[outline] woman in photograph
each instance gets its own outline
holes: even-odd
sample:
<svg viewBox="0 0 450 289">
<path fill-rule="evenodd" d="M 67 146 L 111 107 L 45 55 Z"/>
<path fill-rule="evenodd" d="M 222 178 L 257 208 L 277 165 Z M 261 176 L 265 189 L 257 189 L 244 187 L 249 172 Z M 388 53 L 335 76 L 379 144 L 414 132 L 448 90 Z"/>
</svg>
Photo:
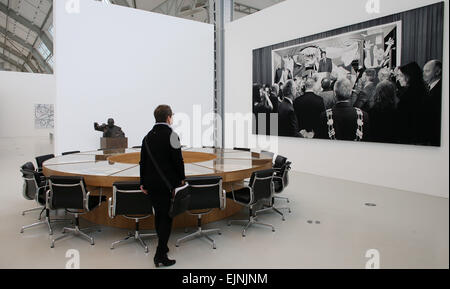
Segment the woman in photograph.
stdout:
<svg viewBox="0 0 450 289">
<path fill-rule="evenodd" d="M 371 121 L 371 141 L 375 142 L 390 143 L 395 143 L 396 139 L 396 129 L 395 125 L 396 121 L 396 87 L 390 80 L 384 80 L 376 86 L 374 99 L 375 103 L 373 107 L 369 112 L 369 116 Z"/>
<path fill-rule="evenodd" d="M 401 88 L 400 90 L 398 107 L 397 112 L 397 125 L 398 123 L 397 133 L 399 142 L 405 144 L 420 144 L 424 143 L 425 129 L 424 109 L 423 105 L 428 93 L 427 89 L 422 76 L 423 75 L 422 70 L 416 62 L 413 62 L 400 67 L 397 71 L 397 81 Z"/>
</svg>

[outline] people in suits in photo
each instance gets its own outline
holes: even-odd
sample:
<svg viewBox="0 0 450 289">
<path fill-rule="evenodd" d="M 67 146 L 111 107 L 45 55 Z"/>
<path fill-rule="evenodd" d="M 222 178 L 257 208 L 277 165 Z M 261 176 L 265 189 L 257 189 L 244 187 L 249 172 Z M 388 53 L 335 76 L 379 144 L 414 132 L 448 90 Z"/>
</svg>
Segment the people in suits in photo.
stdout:
<svg viewBox="0 0 450 289">
<path fill-rule="evenodd" d="M 279 120 L 278 123 L 278 135 L 288 137 L 301 137 L 297 119 L 294 108 L 294 100 L 296 93 L 295 82 L 292 80 L 288 80 L 285 84 L 283 88 L 283 93 L 284 97 L 282 102 L 279 104 L 278 115 Z"/>
<path fill-rule="evenodd" d="M 423 77 L 423 72 L 421 67 L 415 62 L 412 62 L 398 68 L 396 78 L 400 86 L 399 93 L 399 101 L 397 110 L 398 114 L 398 119 L 397 123 L 398 127 L 398 137 L 400 143 L 405 144 L 426 145 L 430 128 L 428 126 L 428 115 L 425 104 L 428 97 L 428 89 Z"/>
<path fill-rule="evenodd" d="M 361 90 L 359 91 L 357 99 L 354 106 L 359 108 L 365 111 L 369 111 L 373 107 L 376 87 L 375 81 L 377 76 L 375 69 L 367 69 L 363 74 L 361 80 Z"/>
<path fill-rule="evenodd" d="M 328 109 L 333 108 L 336 102 L 335 96 L 332 87 L 332 83 L 330 78 L 323 78 L 321 82 L 322 91 L 317 94 L 322 97 L 323 101 L 324 101 L 325 109 Z"/>
<path fill-rule="evenodd" d="M 319 62 L 319 66 L 318 71 L 319 73 L 326 72 L 331 73 L 333 69 L 333 64 L 331 59 L 329 58 L 327 58 L 327 54 L 326 51 L 322 51 L 321 54 L 321 58 Z"/>
<path fill-rule="evenodd" d="M 396 125 L 397 120 L 396 101 L 396 87 L 394 83 L 389 80 L 383 80 L 376 86 L 375 97 L 375 103 L 373 107 L 369 112 L 370 122 L 370 137 L 372 142 L 387 143 L 396 143 Z"/>
<path fill-rule="evenodd" d="M 164 105 L 159 105 L 154 112 L 156 123 L 152 129 L 143 140 L 140 161 L 140 175 L 141 189 L 144 193 L 149 195 L 153 204 L 155 215 L 155 227 L 158 237 L 158 244 L 154 260 L 155 266 L 170 266 L 175 264 L 175 260 L 168 259 L 167 254 L 170 251 L 167 245 L 171 233 L 172 225 L 172 219 L 169 215 L 172 194 L 171 190 L 161 176 L 155 166 L 148 152 L 147 147 L 149 148 L 154 160 L 169 183 L 174 188 L 184 184 L 185 178 L 185 170 L 180 141 L 178 135 L 172 130 L 171 126 L 173 122 L 172 118 L 173 114 L 170 106 Z"/>
<path fill-rule="evenodd" d="M 319 125 L 320 117 L 321 113 L 325 111 L 325 107 L 323 99 L 319 96 L 315 94 L 314 89 L 316 82 L 314 78 L 308 78 L 305 83 L 305 92 L 302 96 L 295 99 L 294 102 L 294 108 L 298 122 L 300 131 L 305 130 L 309 133 L 316 131 Z"/>
<path fill-rule="evenodd" d="M 338 80 L 335 84 L 334 90 L 337 101 L 336 105 L 330 111 L 332 114 L 332 121 L 328 120 L 327 111 L 323 112 L 320 117 L 320 123 L 318 131 L 317 138 L 326 139 L 331 139 L 353 141 L 357 140 L 358 120 L 358 110 L 351 105 L 351 99 L 353 87 L 352 83 L 346 77 Z M 370 129 L 369 116 L 367 112 L 362 111 L 363 116 L 362 119 L 362 136 L 360 136 L 360 141 L 370 141 Z M 329 135 L 330 129 L 331 124 L 335 133 L 333 138 Z"/>
<path fill-rule="evenodd" d="M 441 146 L 441 134 L 442 112 L 442 62 L 437 60 L 431 60 L 425 64 L 423 71 L 423 76 L 424 80 L 428 87 L 429 91 L 429 97 L 425 101 L 425 106 L 427 110 L 428 126 L 429 130 L 428 137 L 428 143 L 433 146 Z"/>
<path fill-rule="evenodd" d="M 275 71 L 274 83 L 278 84 L 281 80 L 283 73 L 283 68 L 282 70 L 281 65 L 278 65 L 277 69 Z"/>
</svg>

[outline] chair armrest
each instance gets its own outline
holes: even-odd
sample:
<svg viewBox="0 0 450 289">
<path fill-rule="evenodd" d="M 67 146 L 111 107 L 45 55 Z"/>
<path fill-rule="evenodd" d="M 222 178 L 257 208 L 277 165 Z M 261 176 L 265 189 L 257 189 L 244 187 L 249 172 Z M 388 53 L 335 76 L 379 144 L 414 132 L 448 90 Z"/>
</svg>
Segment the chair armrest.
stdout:
<svg viewBox="0 0 450 289">
<path fill-rule="evenodd" d="M 108 214 L 111 219 L 113 219 L 115 216 L 113 214 L 112 208 L 113 210 L 112 202 L 112 198 L 111 196 L 108 200 Z"/>
<path fill-rule="evenodd" d="M 52 209 L 52 205 L 51 207 L 52 201 L 51 203 L 52 197 L 51 190 L 47 190 L 46 195 L 46 208 L 48 209 Z"/>
<path fill-rule="evenodd" d="M 87 192 L 85 202 L 85 209 L 87 212 L 91 211 L 89 209 L 89 204 L 90 192 Z"/>
<path fill-rule="evenodd" d="M 99 207 L 101 204 L 102 200 L 102 196 L 103 192 L 102 187 L 100 187 L 100 191 L 99 202 Z"/>
<path fill-rule="evenodd" d="M 222 200 L 222 204 L 223 204 L 222 208 L 219 209 L 224 210 L 226 209 L 226 199 L 227 199 L 226 195 L 226 191 L 224 190 L 222 190 L 221 198 Z"/>
</svg>

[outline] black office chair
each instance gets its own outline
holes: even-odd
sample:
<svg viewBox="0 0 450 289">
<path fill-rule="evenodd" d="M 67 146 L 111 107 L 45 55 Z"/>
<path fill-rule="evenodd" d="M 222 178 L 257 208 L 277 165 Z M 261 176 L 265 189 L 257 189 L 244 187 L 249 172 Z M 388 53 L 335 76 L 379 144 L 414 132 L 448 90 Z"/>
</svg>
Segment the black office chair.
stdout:
<svg viewBox="0 0 450 289">
<path fill-rule="evenodd" d="M 41 225 L 47 225 L 49 230 L 49 234 L 52 235 L 53 231 L 51 224 L 59 222 L 66 222 L 69 220 L 56 220 L 58 219 L 50 220 L 50 210 L 47 203 L 47 199 L 48 187 L 45 180 L 46 179 L 42 180 L 38 172 L 35 171 L 32 163 L 28 163 L 23 166 L 21 170 L 24 181 L 23 188 L 23 195 L 26 199 L 31 200 L 35 200 L 39 207 L 34 209 L 27 210 L 22 213 L 23 215 L 27 212 L 41 210 L 41 216 L 44 210 L 46 212 L 46 216 L 45 220 L 29 225 L 23 226 L 20 231 L 20 233 L 24 233 L 24 230 Z"/>
<path fill-rule="evenodd" d="M 291 169 L 291 162 L 288 162 L 288 158 L 278 155 L 272 167 L 276 170 L 276 174 L 274 178 L 275 188 L 275 193 L 279 194 L 280 193 L 288 186 L 289 182 L 289 172 Z M 287 201 L 288 204 L 289 202 L 289 198 L 283 197 L 275 196 L 275 199 L 281 199 Z"/>
<path fill-rule="evenodd" d="M 68 152 L 64 152 L 63 151 L 62 156 L 73 154 L 79 153 L 82 151 L 69 151 Z"/>
<path fill-rule="evenodd" d="M 274 169 L 269 169 L 271 170 L 266 170 L 254 172 L 251 177 L 248 185 L 241 189 L 235 191 L 232 185 L 232 197 L 235 202 L 249 208 L 249 220 L 232 220 L 228 222 L 229 227 L 233 222 L 245 222 L 247 223 L 243 230 L 242 235 L 244 238 L 246 235 L 246 230 L 251 226 L 255 224 L 271 227 L 273 232 L 275 232 L 274 225 L 257 222 L 257 218 L 256 213 L 254 210 L 254 206 L 258 204 L 261 201 L 273 198 L 273 183 Z"/>
<path fill-rule="evenodd" d="M 216 249 L 216 245 L 214 240 L 210 238 L 208 234 L 216 233 L 221 234 L 221 229 L 215 229 L 203 230 L 202 225 L 202 216 L 209 214 L 216 208 L 224 210 L 226 206 L 226 193 L 222 186 L 222 177 L 214 176 L 208 176 L 206 177 L 192 177 L 187 179 L 186 181 L 189 185 L 190 201 L 188 211 L 187 213 L 194 216 L 197 216 L 197 231 L 180 239 L 177 240 L 176 247 L 179 247 L 180 243 L 197 238 L 204 237 L 212 243 L 214 249 Z"/>
<path fill-rule="evenodd" d="M 84 231 L 94 229 L 92 228 L 79 229 L 79 215 L 85 214 L 101 205 L 101 202 L 106 200 L 105 196 L 91 196 L 86 187 L 83 177 L 71 176 L 51 176 L 49 179 L 49 183 L 50 189 L 47 201 L 51 209 L 64 209 L 69 213 L 74 215 L 75 219 L 75 227 L 73 228 L 63 227 L 63 235 L 51 241 L 51 248 L 54 248 L 55 242 L 71 235 L 78 235 L 90 241 L 91 245 L 94 245 L 94 238 L 86 234 Z M 67 230 L 71 234 L 65 234 Z"/>
<path fill-rule="evenodd" d="M 283 156 L 279 155 L 278 154 L 273 165 L 274 170 L 275 169 L 279 169 L 287 162 L 287 158 Z"/>
<path fill-rule="evenodd" d="M 274 193 L 277 194 L 281 193 L 284 189 L 288 182 L 287 173 L 291 163 L 290 162 L 286 162 L 279 170 L 275 170 L 275 174 L 273 179 L 274 187 Z M 285 221 L 285 217 L 281 210 L 288 210 L 289 214 L 291 211 L 290 207 L 275 207 L 275 198 L 285 199 L 289 202 L 288 198 L 274 196 L 269 202 L 269 203 L 263 206 L 266 207 L 256 212 L 257 214 L 260 213 L 269 211 L 273 211 L 277 213 L 282 216 L 282 220 Z"/>
<path fill-rule="evenodd" d="M 252 150 L 249 148 L 241 148 L 235 147 L 232 149 L 236 150 L 249 152 Z"/>
<path fill-rule="evenodd" d="M 36 160 L 37 168 L 38 166 L 37 170 L 39 173 L 42 172 L 42 166 L 45 161 L 51 159 L 55 157 L 55 155 L 53 154 L 47 154 L 49 155 L 45 155 L 39 156 L 35 158 Z"/>
<path fill-rule="evenodd" d="M 140 234 L 139 227 L 139 221 L 153 215 L 153 207 L 149 196 L 145 195 L 140 189 L 140 182 L 117 182 L 113 184 L 113 197 L 108 199 L 108 212 L 110 218 L 114 218 L 117 216 L 122 216 L 126 218 L 135 220 L 135 230 L 134 234 L 130 232 L 126 238 L 112 243 L 110 249 L 114 249 L 115 245 L 132 240 L 139 241 L 147 254 L 148 252 L 148 246 L 141 238 L 157 236 L 157 233 L 145 234 Z"/>
<path fill-rule="evenodd" d="M 33 200 L 37 202 L 39 206 L 35 208 L 26 210 L 22 212 L 23 217 L 26 213 L 34 211 L 41 211 L 41 214 L 45 209 L 45 204 L 40 204 L 36 198 L 37 196 L 36 192 L 35 185 L 30 183 L 34 177 L 35 176 L 31 177 L 31 172 L 34 172 L 35 170 L 34 164 L 30 162 L 26 162 L 21 168 L 22 177 L 24 180 L 23 188 L 22 193 L 23 197 L 27 200 Z M 39 182 L 36 182 L 38 187 L 42 184 L 42 180 L 41 176 L 39 176 Z M 29 176 L 25 176 L 24 170 L 28 172 Z M 44 182 L 46 178 L 43 178 Z M 41 185 L 45 186 L 45 183 Z M 44 197 L 45 199 L 45 195 L 44 193 Z"/>
</svg>

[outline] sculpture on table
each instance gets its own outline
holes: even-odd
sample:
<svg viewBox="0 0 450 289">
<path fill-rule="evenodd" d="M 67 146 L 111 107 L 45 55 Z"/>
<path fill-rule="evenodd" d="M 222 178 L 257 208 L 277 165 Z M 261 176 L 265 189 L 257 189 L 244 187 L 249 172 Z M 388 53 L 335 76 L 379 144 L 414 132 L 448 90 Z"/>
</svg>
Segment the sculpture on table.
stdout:
<svg viewBox="0 0 450 289">
<path fill-rule="evenodd" d="M 98 131 L 102 131 L 103 133 L 103 137 L 106 138 L 124 138 L 125 134 L 124 133 L 120 127 L 114 125 L 114 119 L 110 118 L 107 124 L 102 124 L 101 126 L 97 123 L 98 122 L 94 123 L 94 129 Z"/>
<path fill-rule="evenodd" d="M 114 150 L 121 149 L 121 151 L 116 151 L 119 153 L 124 151 L 122 150 L 128 147 L 128 139 L 126 138 L 124 133 L 120 127 L 114 125 L 114 119 L 110 118 L 107 124 L 98 125 L 100 124 L 94 122 L 94 128 L 95 130 L 103 132 L 103 136 L 100 141 L 100 146 L 102 150 L 107 150 L 112 153 L 115 152 L 110 150 Z"/>
</svg>

